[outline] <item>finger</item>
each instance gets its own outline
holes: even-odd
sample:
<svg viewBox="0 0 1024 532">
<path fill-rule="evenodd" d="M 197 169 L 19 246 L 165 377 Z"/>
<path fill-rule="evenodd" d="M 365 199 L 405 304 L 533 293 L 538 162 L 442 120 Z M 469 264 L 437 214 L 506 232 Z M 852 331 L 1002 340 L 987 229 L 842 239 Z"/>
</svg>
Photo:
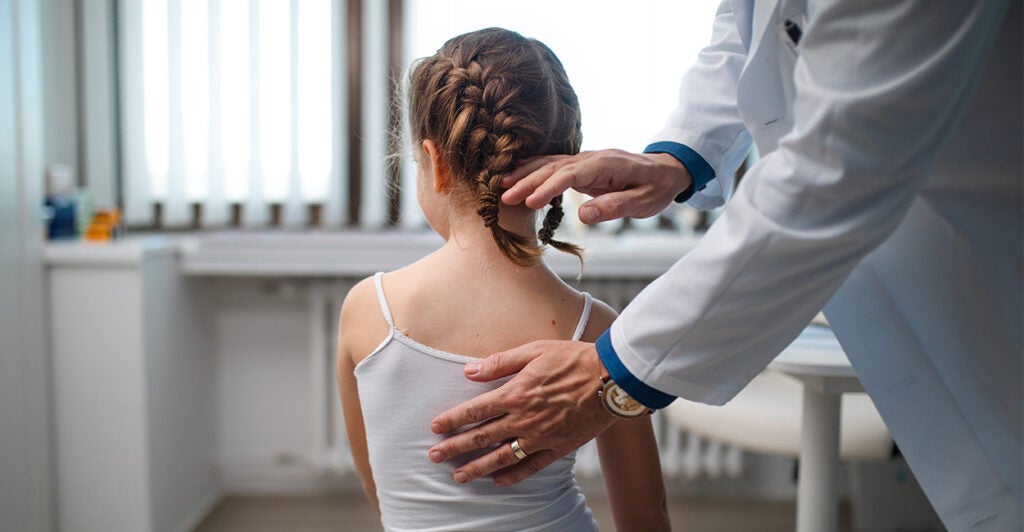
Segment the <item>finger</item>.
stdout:
<svg viewBox="0 0 1024 532">
<path fill-rule="evenodd" d="M 433 462 L 438 463 L 445 461 L 469 452 L 487 448 L 504 441 L 512 438 L 510 429 L 502 423 L 486 423 L 462 433 L 451 436 L 435 445 L 428 450 L 429 459 Z"/>
<path fill-rule="evenodd" d="M 530 454 L 528 457 L 509 467 L 502 470 L 493 477 L 493 482 L 499 486 L 506 486 L 518 483 L 540 471 L 556 461 L 559 457 L 554 451 L 541 451 L 534 454 Z"/>
<path fill-rule="evenodd" d="M 505 377 L 520 372 L 526 365 L 544 352 L 544 342 L 532 342 L 509 350 L 492 354 L 478 362 L 467 364 L 464 369 L 465 375 L 472 380 L 480 382 L 485 382 Z"/>
<path fill-rule="evenodd" d="M 563 193 L 570 188 L 578 188 L 589 183 L 589 167 L 576 162 L 572 162 L 559 167 L 545 179 L 536 185 L 533 190 L 524 200 L 527 207 L 534 209 L 541 209 L 555 197 Z"/>
<path fill-rule="evenodd" d="M 527 176 L 547 165 L 568 157 L 561 154 L 561 156 L 544 156 L 534 157 L 516 162 L 516 167 L 508 173 L 502 176 L 500 184 L 503 188 L 508 188 Z"/>
<path fill-rule="evenodd" d="M 488 453 L 468 462 L 454 471 L 454 479 L 459 483 L 465 483 L 485 476 L 502 469 L 515 465 L 521 461 L 514 453 L 511 447 L 510 443 L 504 443 Z M 521 460 L 529 459 L 529 454 L 527 457 Z M 522 439 L 519 444 L 522 446 Z"/>
<path fill-rule="evenodd" d="M 502 202 L 511 205 L 519 204 L 535 191 L 537 187 L 543 183 L 560 168 L 571 161 L 572 157 L 560 156 L 558 157 L 542 157 L 533 159 L 529 162 L 517 168 L 502 179 L 501 186 L 508 189 L 502 196 Z"/>
<path fill-rule="evenodd" d="M 477 423 L 505 414 L 508 410 L 503 400 L 505 391 L 499 388 L 478 396 L 446 411 L 435 417 L 430 424 L 431 431 L 437 434 L 447 433 L 465 425 Z"/>
<path fill-rule="evenodd" d="M 618 219 L 625 216 L 646 217 L 652 214 L 643 214 L 642 206 L 636 201 L 641 198 L 642 192 L 638 189 L 628 189 L 623 191 L 607 193 L 592 199 L 582 204 L 578 211 L 579 220 L 586 224 L 591 224 Z"/>
</svg>

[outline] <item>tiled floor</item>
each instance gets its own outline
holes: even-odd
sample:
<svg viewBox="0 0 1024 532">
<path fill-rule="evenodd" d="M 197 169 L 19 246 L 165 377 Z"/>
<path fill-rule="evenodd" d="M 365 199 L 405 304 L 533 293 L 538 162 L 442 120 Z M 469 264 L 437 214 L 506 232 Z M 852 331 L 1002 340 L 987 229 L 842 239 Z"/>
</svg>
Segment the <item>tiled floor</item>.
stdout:
<svg viewBox="0 0 1024 532">
<path fill-rule="evenodd" d="M 280 496 L 228 496 L 212 511 L 196 532 L 302 532 L 381 531 L 376 512 L 359 494 L 342 495 L 292 497 Z M 670 500 L 670 517 L 674 530 L 693 532 L 754 532 L 793 531 L 796 509 L 793 503 L 703 500 L 691 498 Z M 598 518 L 602 530 L 614 530 L 607 501 L 601 496 L 591 496 L 587 499 Z M 840 509 L 840 532 L 849 530 L 849 511 L 844 504 Z"/>
</svg>

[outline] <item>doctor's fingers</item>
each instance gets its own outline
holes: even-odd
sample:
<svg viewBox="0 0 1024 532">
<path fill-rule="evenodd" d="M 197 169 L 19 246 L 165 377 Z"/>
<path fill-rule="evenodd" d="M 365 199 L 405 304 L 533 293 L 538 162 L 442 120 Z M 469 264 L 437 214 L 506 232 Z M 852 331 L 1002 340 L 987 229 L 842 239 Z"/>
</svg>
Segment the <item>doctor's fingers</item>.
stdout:
<svg viewBox="0 0 1024 532">
<path fill-rule="evenodd" d="M 508 394 L 506 389 L 511 381 L 496 389 L 479 395 L 438 415 L 431 421 L 430 430 L 436 434 L 444 434 L 466 425 L 477 423 L 503 415 L 508 412 L 507 400 Z M 450 458 L 457 455 L 447 455 L 445 459 Z M 441 443 L 436 448 L 450 440 Z M 482 447 L 491 442 L 486 442 Z"/>
<path fill-rule="evenodd" d="M 517 438 L 522 449 L 527 453 L 526 457 L 510 466 L 499 470 L 493 475 L 493 480 L 496 485 L 503 486 L 518 483 L 579 448 L 612 425 L 615 421 L 606 415 L 586 430 L 569 432 L 559 437 L 550 438 L 544 443 L 527 438 Z M 476 462 L 488 457 L 482 457 L 459 468 L 464 469 L 477 466 Z M 471 473 L 477 473 L 476 469 L 466 471 L 467 476 Z M 545 447 L 541 450 L 530 450 L 535 447 Z M 494 454 L 503 449 L 499 448 L 489 454 Z M 508 459 L 495 457 L 495 461 Z M 506 447 L 511 451 L 511 446 L 501 446 Z M 483 462 L 489 466 L 491 462 Z"/>
<path fill-rule="evenodd" d="M 536 209 L 542 208 L 553 198 L 570 188 L 595 197 L 607 194 L 637 189 L 656 192 L 672 182 L 673 176 L 667 173 L 664 165 L 647 154 L 638 154 L 616 149 L 605 149 L 600 151 L 584 152 L 558 166 L 543 182 L 536 184 L 535 190 L 525 200 L 527 206 Z M 644 198 L 664 195 L 655 193 Z"/>
<path fill-rule="evenodd" d="M 514 192 L 510 195 L 506 194 L 501 198 L 508 204 L 513 205 L 519 203 L 542 181 L 561 166 L 568 163 L 576 156 L 566 155 L 552 155 L 535 157 L 516 162 L 517 166 L 510 172 L 502 176 L 500 186 Z"/>
<path fill-rule="evenodd" d="M 494 477 L 495 484 L 502 485 L 508 485 L 516 483 L 536 473 L 557 460 L 560 456 L 551 451 L 527 451 L 527 456 L 521 459 L 517 457 L 509 444 L 503 444 L 492 451 L 458 468 L 454 473 L 454 477 L 457 482 L 464 483 L 498 472 Z M 528 445 L 520 437 L 519 442 L 523 449 L 528 449 Z"/>
<path fill-rule="evenodd" d="M 532 193 L 525 200 L 526 205 L 533 209 L 543 208 L 555 197 L 571 188 L 583 193 L 596 196 L 609 192 L 630 188 L 631 176 L 624 176 L 618 172 L 620 162 L 618 150 L 601 150 L 603 151 L 581 153 L 577 158 L 563 164 L 536 186 Z"/>
<path fill-rule="evenodd" d="M 569 453 L 573 449 L 569 449 L 563 453 L 548 450 L 529 455 L 529 456 L 513 466 L 503 469 L 493 476 L 493 481 L 496 485 L 505 486 L 511 485 L 522 481 L 550 465 L 556 461 Z"/>
<path fill-rule="evenodd" d="M 546 349 L 554 348 L 550 341 L 541 340 L 528 343 L 509 350 L 492 354 L 478 362 L 467 364 L 464 371 L 467 377 L 474 381 L 485 382 L 516 374 L 525 368 L 528 363 L 542 355 Z"/>
<path fill-rule="evenodd" d="M 583 203 L 579 208 L 578 215 L 581 222 L 591 224 L 618 219 L 623 217 L 646 218 L 657 214 L 665 208 L 653 196 L 659 193 L 651 187 L 639 187 L 620 191 L 603 194 Z"/>
<path fill-rule="evenodd" d="M 432 462 L 439 463 L 475 451 L 487 448 L 502 442 L 508 441 L 515 437 L 517 432 L 522 435 L 523 431 L 514 429 L 512 424 L 507 422 L 503 417 L 479 425 L 459 434 L 452 435 L 429 449 L 428 456 Z"/>
<path fill-rule="evenodd" d="M 552 198 L 565 191 L 571 184 L 566 185 L 559 189 L 552 189 L 549 184 L 552 177 L 558 175 L 564 167 L 572 165 L 585 158 L 585 154 L 579 154 L 575 156 L 554 156 L 537 158 L 518 168 L 503 178 L 502 185 L 509 181 L 508 189 L 502 196 L 502 201 L 507 204 L 514 205 L 526 201 L 527 206 L 534 208 L 540 208 L 547 204 Z M 538 189 L 544 187 L 555 191 L 545 198 L 536 196 Z"/>
<path fill-rule="evenodd" d="M 567 416 L 562 405 L 557 404 L 557 397 L 549 398 L 541 392 L 535 378 L 531 380 L 525 372 L 521 373 L 497 389 L 478 396 L 435 417 L 431 424 L 431 430 L 437 434 L 447 434 L 459 427 L 476 423 L 480 424 L 463 432 L 450 435 L 427 451 L 430 459 L 435 462 L 444 461 L 518 437 L 540 442 L 551 436 L 557 436 L 562 427 L 561 420 Z M 542 443 L 539 448 L 551 448 Z M 556 409 L 553 416 L 550 409 Z"/>
</svg>

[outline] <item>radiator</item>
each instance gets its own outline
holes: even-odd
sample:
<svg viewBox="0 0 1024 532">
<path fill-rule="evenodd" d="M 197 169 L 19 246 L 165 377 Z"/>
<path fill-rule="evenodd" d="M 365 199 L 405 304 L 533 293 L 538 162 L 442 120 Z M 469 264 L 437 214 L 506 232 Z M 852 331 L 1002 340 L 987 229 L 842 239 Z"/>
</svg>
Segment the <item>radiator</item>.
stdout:
<svg viewBox="0 0 1024 532">
<path fill-rule="evenodd" d="M 335 378 L 336 328 L 342 301 L 355 281 L 323 280 L 309 284 L 310 383 L 311 435 L 313 447 L 303 460 L 312 474 L 323 477 L 350 476 L 355 472 L 345 433 L 341 408 Z M 659 412 L 652 419 L 657 439 L 664 476 L 668 479 L 692 480 L 703 477 L 714 479 L 741 477 L 744 467 L 742 451 L 677 429 L 667 422 Z M 602 278 L 582 280 L 576 283 L 577 288 L 587 292 L 620 311 L 650 280 Z M 600 477 L 600 465 L 595 442 L 591 441 L 580 449 L 577 455 L 576 473 L 581 478 Z"/>
</svg>

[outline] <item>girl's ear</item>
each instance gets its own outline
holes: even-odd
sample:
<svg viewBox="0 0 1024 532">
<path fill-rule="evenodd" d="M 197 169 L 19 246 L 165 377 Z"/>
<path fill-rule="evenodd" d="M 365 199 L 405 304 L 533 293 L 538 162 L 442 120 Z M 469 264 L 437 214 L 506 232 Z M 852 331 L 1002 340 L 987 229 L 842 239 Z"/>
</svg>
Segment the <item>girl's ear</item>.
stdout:
<svg viewBox="0 0 1024 532">
<path fill-rule="evenodd" d="M 448 188 L 452 183 L 452 175 L 451 168 L 444 156 L 433 141 L 429 139 L 422 140 L 422 147 L 427 158 L 430 163 L 433 177 L 433 187 L 436 192 L 441 192 Z"/>
</svg>

